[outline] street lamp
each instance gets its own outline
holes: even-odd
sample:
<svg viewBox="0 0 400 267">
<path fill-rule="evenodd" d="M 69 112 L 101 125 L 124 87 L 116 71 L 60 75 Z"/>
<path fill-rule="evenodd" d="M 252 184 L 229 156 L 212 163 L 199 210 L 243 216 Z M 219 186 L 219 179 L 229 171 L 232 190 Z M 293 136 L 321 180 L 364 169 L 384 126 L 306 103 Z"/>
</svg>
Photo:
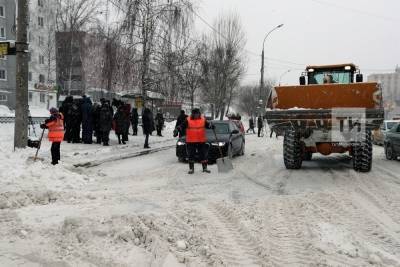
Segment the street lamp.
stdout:
<svg viewBox="0 0 400 267">
<path fill-rule="evenodd" d="M 276 30 L 284 26 L 284 24 L 279 24 L 279 25 L 275 27 L 267 33 L 263 41 L 263 45 L 261 59 L 261 77 L 260 84 L 259 97 L 260 101 L 262 101 L 261 94 L 262 90 L 264 87 L 264 48 L 266 40 L 271 33 Z"/>
<path fill-rule="evenodd" d="M 290 70 L 292 69 L 288 69 L 288 70 L 284 72 L 280 75 L 279 82 L 279 87 L 281 85 L 281 81 L 283 76 L 292 71 Z"/>
</svg>

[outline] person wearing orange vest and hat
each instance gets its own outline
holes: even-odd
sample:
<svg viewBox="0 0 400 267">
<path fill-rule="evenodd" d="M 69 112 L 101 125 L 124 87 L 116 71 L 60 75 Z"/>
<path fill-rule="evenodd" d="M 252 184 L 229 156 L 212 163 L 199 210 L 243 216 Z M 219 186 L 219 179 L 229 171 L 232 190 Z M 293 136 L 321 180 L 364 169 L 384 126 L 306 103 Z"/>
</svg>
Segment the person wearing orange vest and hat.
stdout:
<svg viewBox="0 0 400 267">
<path fill-rule="evenodd" d="M 45 120 L 45 123 L 40 126 L 43 129 L 49 129 L 48 138 L 50 142 L 52 142 L 51 150 L 52 160 L 52 165 L 56 165 L 60 159 L 60 145 L 63 140 L 64 136 L 64 118 L 63 114 L 59 112 L 56 108 L 52 107 L 50 110 L 50 114 L 51 114 L 50 118 Z"/>
<path fill-rule="evenodd" d="M 211 129 L 215 127 L 209 122 L 208 122 L 204 116 L 202 116 L 200 110 L 197 108 L 192 110 L 191 116 L 187 117 L 181 126 L 177 127 L 179 131 L 182 132 L 186 129 L 186 146 L 189 162 L 189 174 L 194 174 L 194 166 L 196 151 L 198 152 L 201 163 L 203 168 L 203 172 L 210 173 L 210 170 L 207 169 L 208 161 L 207 159 L 208 149 L 207 145 L 205 144 L 207 140 L 206 135 L 206 128 Z"/>
</svg>

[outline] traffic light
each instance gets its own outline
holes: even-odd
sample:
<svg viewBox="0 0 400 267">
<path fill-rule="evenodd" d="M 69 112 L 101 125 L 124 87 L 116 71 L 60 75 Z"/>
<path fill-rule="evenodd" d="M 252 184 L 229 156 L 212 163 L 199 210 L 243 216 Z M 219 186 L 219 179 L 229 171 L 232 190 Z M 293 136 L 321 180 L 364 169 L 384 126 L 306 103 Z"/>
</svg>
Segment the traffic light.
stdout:
<svg viewBox="0 0 400 267">
<path fill-rule="evenodd" d="M 7 41 L 9 42 L 0 42 L 0 56 L 12 55 L 16 55 L 16 49 L 15 42 L 11 42 Z"/>
</svg>

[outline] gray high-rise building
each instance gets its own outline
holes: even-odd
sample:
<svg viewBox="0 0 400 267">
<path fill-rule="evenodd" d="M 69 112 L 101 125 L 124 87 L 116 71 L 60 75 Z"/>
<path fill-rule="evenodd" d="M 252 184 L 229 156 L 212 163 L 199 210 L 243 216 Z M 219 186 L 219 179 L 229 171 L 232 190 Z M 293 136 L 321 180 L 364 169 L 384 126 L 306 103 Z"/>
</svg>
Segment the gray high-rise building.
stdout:
<svg viewBox="0 0 400 267">
<path fill-rule="evenodd" d="M 384 104 L 385 105 L 386 117 L 388 119 L 395 117 L 400 117 L 400 67 L 397 66 L 394 72 L 390 73 L 372 74 L 368 76 L 368 81 L 373 81 L 381 83 L 382 87 Z"/>
<path fill-rule="evenodd" d="M 15 108 L 15 95 L 16 81 L 15 77 L 16 65 L 16 60 L 15 56 L 4 56 L 0 58 L 0 105 L 5 105 L 11 108 Z M 15 1 L 11 0 L 0 0 L 0 41 L 15 40 L 15 30 L 16 28 L 15 24 L 16 5 Z"/>
</svg>

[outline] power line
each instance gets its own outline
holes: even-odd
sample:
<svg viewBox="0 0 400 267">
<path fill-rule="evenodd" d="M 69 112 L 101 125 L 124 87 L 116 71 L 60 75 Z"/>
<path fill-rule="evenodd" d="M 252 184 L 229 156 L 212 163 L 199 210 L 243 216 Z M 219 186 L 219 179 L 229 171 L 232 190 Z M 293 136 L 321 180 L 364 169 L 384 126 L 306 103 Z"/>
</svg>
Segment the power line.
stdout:
<svg viewBox="0 0 400 267">
<path fill-rule="evenodd" d="M 192 11 L 194 14 L 196 16 L 206 25 L 215 32 L 219 35 L 226 40 L 227 38 L 223 35 L 214 27 L 205 19 L 196 12 L 197 11 L 192 10 Z M 294 65 L 303 66 L 306 64 L 293 62 L 291 61 L 285 60 L 269 57 L 264 57 L 269 60 L 274 61 L 291 64 Z M 244 49 L 247 53 L 252 55 L 255 56 L 260 57 L 261 55 L 247 49 Z"/>
<path fill-rule="evenodd" d="M 319 4 L 324 5 L 332 6 L 336 8 L 347 10 L 353 12 L 363 15 L 377 18 L 383 20 L 394 22 L 400 22 L 400 20 L 395 18 L 384 16 L 379 14 L 375 14 L 370 12 L 357 9 L 345 6 L 339 5 L 335 3 L 330 2 L 325 0 L 310 0 L 312 1 Z"/>
</svg>

